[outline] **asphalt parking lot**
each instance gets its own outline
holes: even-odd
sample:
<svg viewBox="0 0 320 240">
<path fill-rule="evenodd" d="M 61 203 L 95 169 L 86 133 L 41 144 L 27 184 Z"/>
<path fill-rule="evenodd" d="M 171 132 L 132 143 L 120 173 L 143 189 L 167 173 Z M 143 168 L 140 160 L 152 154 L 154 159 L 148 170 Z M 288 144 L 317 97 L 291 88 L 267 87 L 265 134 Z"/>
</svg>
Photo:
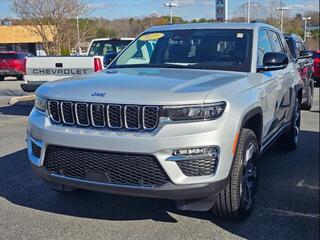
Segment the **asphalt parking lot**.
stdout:
<svg viewBox="0 0 320 240">
<path fill-rule="evenodd" d="M 275 146 L 261 158 L 259 186 L 256 206 L 252 215 L 247 221 L 239 223 L 215 218 L 209 213 L 199 212 L 185 212 L 176 210 L 173 202 L 165 200 L 159 200 L 118 196 L 86 191 L 81 191 L 71 194 L 60 194 L 51 190 L 37 177 L 32 172 L 27 158 L 25 138 L 27 117 L 32 107 L 20 106 L 0 106 L 0 239 L 146 239 L 297 239 L 319 240 L 319 87 L 316 91 L 313 110 L 302 113 L 302 121 L 300 146 L 296 151 L 288 153 L 280 150 Z"/>
</svg>

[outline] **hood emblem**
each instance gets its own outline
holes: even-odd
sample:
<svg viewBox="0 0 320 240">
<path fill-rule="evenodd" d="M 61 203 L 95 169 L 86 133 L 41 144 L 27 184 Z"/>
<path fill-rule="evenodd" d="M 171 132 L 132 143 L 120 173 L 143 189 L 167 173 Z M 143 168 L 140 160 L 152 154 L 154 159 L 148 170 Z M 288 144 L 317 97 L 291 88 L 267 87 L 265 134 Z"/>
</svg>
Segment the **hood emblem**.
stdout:
<svg viewBox="0 0 320 240">
<path fill-rule="evenodd" d="M 90 95 L 93 97 L 105 97 L 106 95 L 106 93 L 100 92 L 95 92 Z"/>
</svg>

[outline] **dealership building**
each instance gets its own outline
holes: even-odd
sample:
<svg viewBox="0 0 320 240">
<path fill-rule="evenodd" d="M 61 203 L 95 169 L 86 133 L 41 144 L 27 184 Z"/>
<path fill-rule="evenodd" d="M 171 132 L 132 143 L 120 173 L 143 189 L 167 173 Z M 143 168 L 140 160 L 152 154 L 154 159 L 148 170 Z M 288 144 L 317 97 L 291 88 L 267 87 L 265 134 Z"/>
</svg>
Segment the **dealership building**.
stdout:
<svg viewBox="0 0 320 240">
<path fill-rule="evenodd" d="M 46 55 L 43 46 L 43 41 L 40 35 L 36 34 L 36 33 L 33 29 L 33 27 L 29 26 L 13 25 L 15 26 L 0 26 L 0 51 L 21 51 L 30 53 L 37 56 L 41 56 Z M 52 36 L 49 35 L 48 39 L 52 41 Z"/>
</svg>

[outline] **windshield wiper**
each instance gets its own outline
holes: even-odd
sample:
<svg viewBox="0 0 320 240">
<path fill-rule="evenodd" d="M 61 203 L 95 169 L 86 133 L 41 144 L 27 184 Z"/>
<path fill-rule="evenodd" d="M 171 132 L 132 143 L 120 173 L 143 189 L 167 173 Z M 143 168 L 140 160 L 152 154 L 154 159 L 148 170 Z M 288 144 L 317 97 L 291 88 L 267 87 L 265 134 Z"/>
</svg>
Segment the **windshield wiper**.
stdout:
<svg viewBox="0 0 320 240">
<path fill-rule="evenodd" d="M 188 69 L 208 69 L 204 66 L 198 66 L 191 64 L 187 65 L 173 64 L 130 64 L 126 65 L 121 65 L 109 67 L 111 68 L 109 69 L 114 68 L 171 68 Z"/>
</svg>

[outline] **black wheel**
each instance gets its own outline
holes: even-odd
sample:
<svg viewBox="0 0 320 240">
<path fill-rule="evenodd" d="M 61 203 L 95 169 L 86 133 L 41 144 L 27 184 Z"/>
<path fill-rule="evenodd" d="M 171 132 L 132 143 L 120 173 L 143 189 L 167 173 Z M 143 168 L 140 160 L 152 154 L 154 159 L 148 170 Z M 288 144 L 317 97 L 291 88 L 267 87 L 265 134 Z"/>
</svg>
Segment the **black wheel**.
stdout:
<svg viewBox="0 0 320 240">
<path fill-rule="evenodd" d="M 6 78 L 4 76 L 0 76 L 0 81 L 2 81 Z"/>
<path fill-rule="evenodd" d="M 313 90 L 311 84 L 308 88 L 308 90 L 307 101 L 301 105 L 301 108 L 304 110 L 310 110 L 312 108 L 313 98 Z"/>
<path fill-rule="evenodd" d="M 213 213 L 218 216 L 226 218 L 239 219 L 243 219 L 249 216 L 254 206 L 258 179 L 258 170 L 259 148 L 256 136 L 252 130 L 248 129 L 243 129 L 240 134 L 237 148 L 232 169 L 231 170 L 229 182 L 226 188 L 218 197 L 212 209 Z"/>
<path fill-rule="evenodd" d="M 72 187 L 60 184 L 48 182 L 49 181 L 45 181 L 45 183 L 49 186 L 51 190 L 61 193 L 69 193 L 74 192 L 78 189 Z"/>
<path fill-rule="evenodd" d="M 295 104 L 294 110 L 292 116 L 290 129 L 285 133 L 278 139 L 278 143 L 281 148 L 289 151 L 294 150 L 298 147 L 300 129 L 301 119 L 301 104 L 299 99 L 297 97 Z"/>
<path fill-rule="evenodd" d="M 16 77 L 18 81 L 19 80 L 23 80 L 24 76 L 22 75 L 20 75 Z"/>
</svg>

